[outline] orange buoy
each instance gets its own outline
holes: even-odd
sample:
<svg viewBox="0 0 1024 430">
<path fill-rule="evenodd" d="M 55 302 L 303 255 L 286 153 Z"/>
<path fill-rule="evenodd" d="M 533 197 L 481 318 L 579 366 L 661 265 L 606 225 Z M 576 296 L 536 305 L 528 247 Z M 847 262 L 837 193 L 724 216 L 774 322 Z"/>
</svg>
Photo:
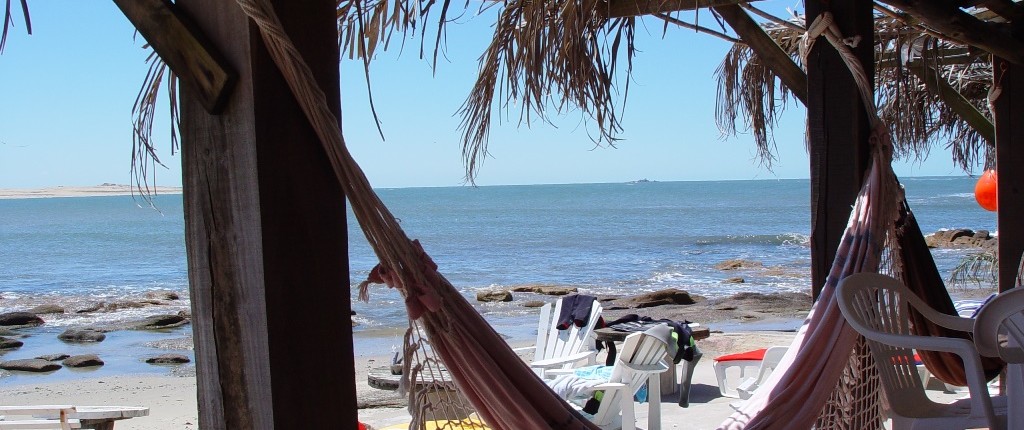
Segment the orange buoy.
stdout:
<svg viewBox="0 0 1024 430">
<path fill-rule="evenodd" d="M 975 197 L 979 205 L 983 208 L 990 211 L 996 211 L 998 206 L 997 183 L 997 172 L 991 169 L 984 172 L 979 179 L 975 187 Z"/>
</svg>

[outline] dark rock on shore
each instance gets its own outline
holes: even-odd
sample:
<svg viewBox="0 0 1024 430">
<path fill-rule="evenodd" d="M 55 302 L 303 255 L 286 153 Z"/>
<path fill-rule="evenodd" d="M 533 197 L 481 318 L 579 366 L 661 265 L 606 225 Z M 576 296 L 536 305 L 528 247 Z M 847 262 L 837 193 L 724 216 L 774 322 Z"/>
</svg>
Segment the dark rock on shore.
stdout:
<svg viewBox="0 0 1024 430">
<path fill-rule="evenodd" d="M 20 359 L 14 360 L 0 362 L 0 369 L 15 371 L 19 371 L 39 373 L 54 371 L 63 367 L 61 365 L 49 361 L 38 359 Z"/>
<path fill-rule="evenodd" d="M 43 325 L 44 323 L 43 319 L 32 313 L 28 312 L 9 312 L 0 314 L 0 326 L 10 326 L 31 327 Z"/>
<path fill-rule="evenodd" d="M 637 309 L 668 305 L 692 305 L 696 303 L 698 299 L 704 299 L 700 296 L 691 296 L 688 292 L 677 289 L 668 289 L 651 293 L 625 298 L 616 299 L 609 302 L 604 308 L 609 310 L 626 309 Z"/>
<path fill-rule="evenodd" d="M 58 339 L 67 342 L 100 342 L 105 340 L 106 336 L 102 331 L 92 328 L 83 328 L 79 329 L 75 328 L 71 328 L 66 330 L 58 336 Z"/>
<path fill-rule="evenodd" d="M 100 302 L 91 305 L 85 308 L 80 309 L 75 311 L 75 313 L 90 313 L 98 311 L 104 308 L 105 302 Z"/>
<path fill-rule="evenodd" d="M 28 310 L 28 312 L 34 314 L 38 315 L 53 314 L 65 314 L 65 309 L 59 305 L 51 304 L 43 304 L 45 305 L 40 305 Z"/>
<path fill-rule="evenodd" d="M 749 269 L 762 268 L 764 264 L 758 261 L 754 261 L 739 259 L 733 259 L 731 260 L 727 260 L 719 263 L 714 266 L 715 269 L 725 271 L 743 269 Z"/>
<path fill-rule="evenodd" d="M 8 350 L 20 348 L 24 344 L 21 341 L 4 337 L 0 337 L 0 350 Z"/>
<path fill-rule="evenodd" d="M 147 292 L 145 296 L 150 299 L 154 299 L 168 301 L 179 300 L 180 296 L 176 293 L 171 291 L 150 291 L 152 292 Z"/>
<path fill-rule="evenodd" d="M 132 326 L 134 329 L 145 330 L 156 330 L 172 328 L 182 326 L 189 323 L 189 319 L 181 315 L 154 315 Z"/>
<path fill-rule="evenodd" d="M 58 353 L 56 354 L 51 354 L 35 357 L 36 359 L 40 359 L 48 361 L 61 361 L 65 359 L 70 357 L 70 354 Z"/>
<path fill-rule="evenodd" d="M 529 308 L 539 308 L 544 306 L 546 302 L 542 301 L 536 300 L 530 300 L 532 301 L 527 301 L 522 303 L 522 307 Z"/>
<path fill-rule="evenodd" d="M 926 242 L 930 248 L 981 248 L 987 250 L 995 250 L 998 245 L 998 239 L 994 237 L 986 230 L 982 230 L 974 231 L 970 229 L 960 228 L 962 229 L 940 230 L 925 237 Z"/>
<path fill-rule="evenodd" d="M 612 308 L 605 306 L 604 319 L 610 322 L 627 314 L 637 314 L 655 319 L 669 319 L 679 321 L 686 320 L 703 324 L 726 321 L 755 321 L 774 318 L 783 319 L 805 318 L 811 305 L 810 295 L 802 293 L 774 293 L 770 294 L 752 293 L 740 293 L 732 296 L 712 299 L 708 299 L 694 295 L 695 303 L 690 305 L 679 305 L 671 304 L 642 308 Z M 625 300 L 620 298 L 612 301 Z"/>
<path fill-rule="evenodd" d="M 78 355 L 69 357 L 63 360 L 63 364 L 68 367 L 75 368 L 102 366 L 105 364 L 96 354 L 85 354 L 83 355 Z"/>
<path fill-rule="evenodd" d="M 484 302 L 509 302 L 513 300 L 511 292 L 503 290 L 487 290 L 477 292 L 477 301 Z"/>
<path fill-rule="evenodd" d="M 722 283 L 732 284 L 741 283 L 745 283 L 745 279 L 741 277 L 734 277 L 723 280 Z"/>
<path fill-rule="evenodd" d="M 534 293 L 543 295 L 562 296 L 578 292 L 578 288 L 574 287 L 567 287 L 548 285 L 524 285 L 513 287 L 510 291 L 515 292 Z"/>
<path fill-rule="evenodd" d="M 186 356 L 179 354 L 164 354 L 152 357 L 146 359 L 145 362 L 149 364 L 180 364 L 189 363 L 190 359 Z"/>
</svg>

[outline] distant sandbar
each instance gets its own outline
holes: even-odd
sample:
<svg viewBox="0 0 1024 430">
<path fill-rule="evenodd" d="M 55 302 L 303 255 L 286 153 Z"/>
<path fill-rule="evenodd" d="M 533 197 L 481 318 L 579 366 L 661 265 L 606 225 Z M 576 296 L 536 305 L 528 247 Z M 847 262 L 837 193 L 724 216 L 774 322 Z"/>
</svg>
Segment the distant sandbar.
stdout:
<svg viewBox="0 0 1024 430">
<path fill-rule="evenodd" d="M 0 188 L 0 199 L 46 198 L 63 197 L 83 197 L 108 196 L 140 194 L 133 186 L 127 185 L 105 183 L 97 186 L 62 186 L 32 189 L 8 189 Z M 148 189 L 151 192 L 157 194 L 182 194 L 182 187 L 173 187 L 160 186 Z"/>
</svg>

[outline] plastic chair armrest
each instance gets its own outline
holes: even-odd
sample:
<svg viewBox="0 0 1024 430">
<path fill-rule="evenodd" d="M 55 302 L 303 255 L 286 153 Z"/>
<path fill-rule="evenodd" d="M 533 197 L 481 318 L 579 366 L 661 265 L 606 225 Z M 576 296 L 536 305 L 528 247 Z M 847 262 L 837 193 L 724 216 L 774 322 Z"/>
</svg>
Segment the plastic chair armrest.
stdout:
<svg viewBox="0 0 1024 430">
<path fill-rule="evenodd" d="M 664 372 L 668 370 L 668 366 L 664 362 L 660 362 L 653 364 L 633 364 L 625 362 L 620 362 L 619 364 L 624 366 L 635 372 L 642 373 L 660 373 Z"/>
<path fill-rule="evenodd" d="M 585 351 L 564 357 L 559 357 L 534 361 L 530 363 L 530 367 L 535 368 L 542 368 L 546 369 L 554 367 L 559 367 L 566 364 L 569 364 L 586 359 L 590 357 L 596 357 L 598 351 Z"/>
<path fill-rule="evenodd" d="M 525 347 L 512 348 L 513 352 L 520 353 L 532 351 L 536 350 L 536 346 L 527 346 Z"/>
</svg>

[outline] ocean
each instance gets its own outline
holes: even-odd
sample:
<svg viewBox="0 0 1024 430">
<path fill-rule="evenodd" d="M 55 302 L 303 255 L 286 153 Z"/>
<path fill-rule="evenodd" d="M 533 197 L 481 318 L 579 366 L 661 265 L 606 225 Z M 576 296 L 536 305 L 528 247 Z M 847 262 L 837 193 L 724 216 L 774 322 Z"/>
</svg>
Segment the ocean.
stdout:
<svg viewBox="0 0 1024 430">
<path fill-rule="evenodd" d="M 474 303 L 477 290 L 531 284 L 575 286 L 585 293 L 626 295 L 674 287 L 711 298 L 742 292 L 809 291 L 809 182 L 805 180 L 755 180 L 751 181 L 639 182 L 627 183 L 377 189 L 410 237 L 420 240 L 443 274 Z M 154 198 L 156 210 L 129 196 L 0 200 L 0 314 L 44 303 L 58 303 L 70 312 L 102 302 L 107 304 L 155 291 L 176 291 L 183 299 L 162 307 L 121 308 L 108 312 L 44 316 L 47 330 L 58 332 L 70 326 L 111 324 L 136 320 L 147 315 L 188 309 L 182 195 L 161 195 Z M 972 198 L 975 179 L 967 177 L 903 178 L 907 196 L 925 234 L 944 228 L 996 229 L 996 214 L 981 209 Z M 398 344 L 406 321 L 398 294 L 380 285 L 371 290 L 371 303 L 356 302 L 356 290 L 352 290 L 357 352 L 379 354 Z M 522 307 L 518 296 L 516 302 L 477 304 L 478 309 L 509 339 L 528 339 L 536 311 Z M 354 222 L 350 227 L 351 285 L 357 285 L 377 262 Z M 757 260 L 770 270 L 723 272 L 712 266 L 727 259 Z M 944 278 L 968 250 L 932 250 Z M 7 360 L 31 353 L 17 350 L 0 357 Z M 721 281 L 741 275 L 746 282 L 734 284 Z M 187 327 L 158 337 L 186 335 Z M 154 341 L 141 335 L 139 343 Z"/>
</svg>

